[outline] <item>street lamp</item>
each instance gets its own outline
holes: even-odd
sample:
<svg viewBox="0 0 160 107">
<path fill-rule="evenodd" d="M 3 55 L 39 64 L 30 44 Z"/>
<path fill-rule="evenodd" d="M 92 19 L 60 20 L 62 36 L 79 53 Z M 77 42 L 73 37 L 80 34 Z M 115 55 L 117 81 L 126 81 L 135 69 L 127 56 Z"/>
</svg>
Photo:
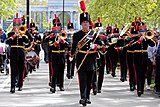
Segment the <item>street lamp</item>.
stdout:
<svg viewBox="0 0 160 107">
<path fill-rule="evenodd" d="M 64 0 L 63 1 L 63 30 L 64 28 Z"/>
<path fill-rule="evenodd" d="M 26 14 L 27 19 L 27 25 L 26 25 L 28 29 L 29 27 L 29 0 L 27 0 L 26 3 L 27 7 L 26 5 L 27 9 L 26 7 L 27 13 L 26 12 L 27 16 Z"/>
</svg>

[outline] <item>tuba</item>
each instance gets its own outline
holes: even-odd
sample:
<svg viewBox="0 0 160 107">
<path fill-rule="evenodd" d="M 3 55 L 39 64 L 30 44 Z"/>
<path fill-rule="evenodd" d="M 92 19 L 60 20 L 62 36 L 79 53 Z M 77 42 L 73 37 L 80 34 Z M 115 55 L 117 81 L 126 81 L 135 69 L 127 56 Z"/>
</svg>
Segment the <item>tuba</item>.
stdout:
<svg viewBox="0 0 160 107">
<path fill-rule="evenodd" d="M 154 36 L 154 32 L 151 30 L 147 30 L 149 31 L 145 32 L 145 37 L 148 39 L 152 39 Z"/>
</svg>

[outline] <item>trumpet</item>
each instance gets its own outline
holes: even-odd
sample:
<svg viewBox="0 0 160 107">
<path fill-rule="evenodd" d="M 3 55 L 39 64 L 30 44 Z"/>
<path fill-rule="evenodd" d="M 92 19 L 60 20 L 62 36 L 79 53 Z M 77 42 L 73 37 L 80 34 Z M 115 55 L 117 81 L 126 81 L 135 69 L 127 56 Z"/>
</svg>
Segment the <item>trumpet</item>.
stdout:
<svg viewBox="0 0 160 107">
<path fill-rule="evenodd" d="M 148 39 L 152 39 L 154 36 L 154 32 L 152 30 L 148 30 L 147 33 L 146 31 L 144 36 Z"/>
</svg>

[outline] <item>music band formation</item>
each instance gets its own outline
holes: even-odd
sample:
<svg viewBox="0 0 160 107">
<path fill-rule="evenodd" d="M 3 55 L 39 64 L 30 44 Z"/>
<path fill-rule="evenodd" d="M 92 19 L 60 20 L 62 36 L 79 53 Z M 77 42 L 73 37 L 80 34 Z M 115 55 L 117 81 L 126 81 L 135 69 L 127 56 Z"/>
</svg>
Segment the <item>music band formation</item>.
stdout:
<svg viewBox="0 0 160 107">
<path fill-rule="evenodd" d="M 8 33 L 8 38 L 6 38 L 6 41 L 2 41 L 9 45 L 6 59 L 10 59 L 11 77 L 11 88 L 10 92 L 15 94 L 15 87 L 18 87 L 18 91 L 22 91 L 23 83 L 25 77 L 27 77 L 28 73 L 32 73 L 32 71 L 36 71 L 39 67 L 40 60 L 39 55 L 41 48 L 41 46 L 44 51 L 44 61 L 48 64 L 49 68 L 49 84 L 51 93 L 55 93 L 58 86 L 60 91 L 65 91 L 64 82 L 64 70 L 67 62 L 67 72 L 66 77 L 74 82 L 74 77 L 78 74 L 80 93 L 80 98 L 79 103 L 86 107 L 87 104 L 91 104 L 90 97 L 90 92 L 92 88 L 94 95 L 101 93 L 103 89 L 103 81 L 105 72 L 112 75 L 114 77 L 116 77 L 116 69 L 120 63 L 120 81 L 127 81 L 127 76 L 129 83 L 130 91 L 137 90 L 137 95 L 140 97 L 144 92 L 145 80 L 147 80 L 147 89 L 150 89 L 152 78 L 153 69 L 155 64 L 155 84 L 154 89 L 156 93 L 160 93 L 160 66 L 160 42 L 158 36 L 159 36 L 158 32 L 154 32 L 153 30 L 149 30 L 143 21 L 141 17 L 136 16 L 132 24 L 128 24 L 124 26 L 121 30 L 116 23 L 114 27 L 108 24 L 107 28 L 101 27 L 103 26 L 99 16 L 97 22 L 93 24 L 91 20 L 90 15 L 86 10 L 86 7 L 84 1 L 80 1 L 80 6 L 83 13 L 80 14 L 80 22 L 82 29 L 75 32 L 73 24 L 68 19 L 67 30 L 63 30 L 60 20 L 56 15 L 52 22 L 53 26 L 51 30 L 47 30 L 43 33 L 43 37 L 42 39 L 38 31 L 38 28 L 32 19 L 28 30 L 25 26 L 25 22 L 24 18 L 18 18 L 18 14 L 13 21 L 14 22 L 12 31 Z"/>
</svg>

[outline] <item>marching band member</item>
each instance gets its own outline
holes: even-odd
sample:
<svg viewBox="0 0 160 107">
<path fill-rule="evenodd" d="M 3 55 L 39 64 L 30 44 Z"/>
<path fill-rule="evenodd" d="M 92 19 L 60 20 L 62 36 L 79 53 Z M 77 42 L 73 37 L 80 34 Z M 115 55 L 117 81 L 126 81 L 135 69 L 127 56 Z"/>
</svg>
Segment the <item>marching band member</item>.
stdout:
<svg viewBox="0 0 160 107">
<path fill-rule="evenodd" d="M 18 91 L 21 91 L 22 90 L 23 82 L 24 65 L 25 60 L 24 47 L 24 43 L 28 43 L 28 39 L 27 36 L 24 35 L 24 32 L 18 31 L 17 27 L 15 30 L 15 34 L 8 38 L 6 42 L 8 44 L 10 44 L 11 48 L 10 53 L 10 57 L 11 73 L 11 88 L 10 92 L 13 93 L 15 93 L 15 87 L 16 79 L 19 75 L 18 88 L 19 88 Z"/>
<path fill-rule="evenodd" d="M 116 42 L 119 37 L 119 31 L 118 24 L 115 24 L 115 28 L 113 28 L 113 32 L 112 30 L 113 34 L 109 39 L 110 44 L 111 44 L 109 48 L 110 52 L 109 50 L 110 54 L 110 57 L 111 61 L 112 71 L 111 75 L 114 77 L 116 77 L 116 75 L 115 71 L 117 66 L 118 60 L 118 53 L 116 49 L 114 47 Z"/>
<path fill-rule="evenodd" d="M 41 46 L 41 37 L 38 31 L 37 32 L 38 29 L 34 31 L 35 44 L 34 49 L 37 55 L 39 56 L 41 49 L 40 44 Z M 37 65 L 37 68 L 39 68 L 39 62 Z"/>
<path fill-rule="evenodd" d="M 61 23 L 57 21 L 58 19 L 58 17 L 56 17 L 56 21 L 55 21 L 53 29 L 52 27 L 52 32 L 53 32 L 48 39 L 49 43 L 51 47 L 51 53 L 52 67 L 51 80 L 52 78 L 51 82 L 51 86 L 50 91 L 53 93 L 55 93 L 56 89 L 56 83 L 59 86 L 60 90 L 60 91 L 64 91 L 64 76 L 65 60 L 65 48 L 69 47 L 68 46 L 68 43 L 64 40 L 62 36 L 64 35 L 63 32 L 64 34 L 63 29 L 61 32 Z"/>
<path fill-rule="evenodd" d="M 44 39 L 45 42 L 48 43 L 48 48 L 49 46 L 48 51 L 48 61 L 49 65 L 48 63 L 49 67 L 49 86 L 52 86 L 52 76 L 53 72 L 52 63 L 52 44 L 49 42 L 50 36 L 53 32 L 54 31 L 57 29 L 59 32 L 61 29 L 60 25 L 61 27 L 61 23 L 59 23 L 60 21 L 58 17 L 57 18 L 55 13 L 54 15 L 55 16 L 52 21 L 53 26 L 51 32 L 47 33 L 49 34 L 47 35 L 46 36 Z"/>
<path fill-rule="evenodd" d="M 67 29 L 68 29 L 67 35 L 68 33 L 67 41 L 69 44 L 68 49 L 67 47 L 67 51 L 68 51 L 66 56 L 67 60 L 67 75 L 66 75 L 68 79 L 72 79 L 74 75 L 75 63 L 75 56 L 74 59 L 70 62 L 69 58 L 71 51 L 71 47 L 72 49 L 71 44 L 72 46 L 72 41 L 74 30 L 73 22 L 72 24 L 70 21 L 70 19 L 68 19 Z"/>
<path fill-rule="evenodd" d="M 96 92 L 101 93 L 102 85 L 104 77 L 104 73 L 105 63 L 105 58 L 106 60 L 105 56 L 106 52 L 105 54 L 106 50 L 106 45 L 109 45 L 107 44 L 107 40 L 106 36 L 103 35 L 104 32 L 103 31 L 100 37 L 101 44 L 102 44 L 100 49 L 98 49 L 98 56 L 97 61 L 98 71 L 97 69 L 98 78 L 97 87 L 98 85 L 97 90 L 98 91 Z M 100 17 L 98 17 L 98 21 L 95 25 L 95 27 L 102 27 L 102 23 L 100 21 Z"/>
<path fill-rule="evenodd" d="M 115 47 L 117 50 L 119 54 L 120 66 L 121 78 L 120 79 L 122 82 L 127 81 L 127 68 L 126 55 L 127 51 L 126 48 L 122 48 L 127 44 L 127 39 L 126 41 L 128 35 L 125 33 L 121 36 L 120 40 L 119 38 L 115 46 Z"/>
<path fill-rule="evenodd" d="M 47 64 L 49 59 L 48 60 L 48 55 L 49 49 L 48 51 L 49 47 L 49 43 L 45 41 L 45 39 L 49 34 L 50 32 L 46 30 L 43 34 L 42 43 L 42 48 L 44 51 L 44 60 Z"/>
<path fill-rule="evenodd" d="M 129 72 L 129 79 L 130 91 L 134 91 L 136 89 L 135 85 L 136 87 L 136 79 L 135 78 L 136 76 L 134 72 L 135 72 L 134 65 L 134 50 L 131 46 L 130 48 L 127 48 L 127 64 Z M 134 21 L 133 26 L 130 27 L 130 32 L 132 36 L 132 37 L 129 42 L 128 44 L 130 45 L 132 43 L 138 40 L 137 36 L 138 38 L 137 34 L 138 36 L 138 30 L 136 26 L 136 24 Z"/>
<path fill-rule="evenodd" d="M 136 74 L 137 90 L 137 95 L 140 97 L 144 92 L 145 76 L 145 75 L 147 68 L 147 59 L 148 57 L 147 52 L 147 48 L 149 44 L 152 48 L 155 44 L 154 41 L 152 39 L 148 39 L 145 35 L 144 37 L 144 32 L 146 28 L 146 26 L 139 26 L 139 30 L 140 34 L 138 36 L 139 39 L 134 43 L 130 46 L 134 49 L 134 63 Z"/>
<path fill-rule="evenodd" d="M 109 74 L 111 70 L 111 66 L 110 53 L 110 49 L 108 47 L 106 54 L 106 73 Z M 106 32 L 107 40 L 108 40 L 108 39 L 112 33 L 112 28 L 108 23 L 108 26 L 106 28 Z M 108 41 L 107 41 L 107 42 L 108 42 Z"/>
<path fill-rule="evenodd" d="M 73 58 L 75 54 L 77 49 L 76 47 L 78 46 L 80 49 L 79 49 L 77 54 L 76 55 L 76 66 L 78 70 L 79 83 L 80 87 L 80 94 L 81 98 L 79 102 L 81 104 L 84 106 L 86 106 L 86 104 L 91 104 L 90 97 L 91 84 L 94 72 L 95 72 L 96 68 L 96 55 L 97 55 L 96 51 L 97 45 L 91 42 L 96 40 L 96 38 L 93 31 L 89 30 L 89 28 L 90 16 L 88 12 L 85 12 L 86 8 L 84 1 L 80 1 L 81 10 L 84 12 L 80 14 L 80 23 L 82 26 L 82 30 L 78 31 L 79 32 L 74 33 L 73 38 L 72 50 L 71 53 L 70 60 L 73 60 Z M 85 44 L 82 48 L 79 47 L 81 47 L 81 43 L 79 42 L 84 38 L 82 37 L 87 37 L 91 39 L 90 41 Z M 85 59 L 82 63 L 82 61 L 85 57 Z M 98 42 L 98 41 L 99 40 L 95 41 Z M 88 54 L 87 56 L 85 55 Z M 88 36 L 87 34 L 88 32 Z"/>
</svg>

